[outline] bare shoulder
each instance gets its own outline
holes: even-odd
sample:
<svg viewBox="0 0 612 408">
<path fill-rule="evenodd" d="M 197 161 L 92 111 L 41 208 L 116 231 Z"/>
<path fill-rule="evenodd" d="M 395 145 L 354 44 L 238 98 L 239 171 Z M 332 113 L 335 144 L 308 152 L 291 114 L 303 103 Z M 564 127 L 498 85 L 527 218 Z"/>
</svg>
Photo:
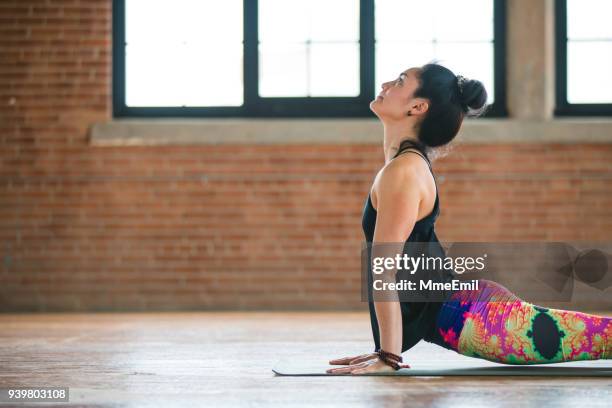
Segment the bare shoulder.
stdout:
<svg viewBox="0 0 612 408">
<path fill-rule="evenodd" d="M 424 172 L 428 171 L 428 166 L 424 159 L 416 154 L 403 154 L 393 159 L 382 168 L 379 175 L 379 183 L 387 185 L 392 185 L 397 184 L 406 187 L 406 182 L 408 181 L 417 182 L 423 178 Z"/>
<path fill-rule="evenodd" d="M 373 192 L 373 203 L 378 201 L 378 195 L 389 195 L 393 196 L 397 194 L 405 195 L 420 196 L 419 192 L 423 187 L 424 171 L 428 171 L 427 165 L 422 157 L 419 157 L 415 154 L 403 154 L 393 159 L 383 167 L 375 178 Z"/>
</svg>

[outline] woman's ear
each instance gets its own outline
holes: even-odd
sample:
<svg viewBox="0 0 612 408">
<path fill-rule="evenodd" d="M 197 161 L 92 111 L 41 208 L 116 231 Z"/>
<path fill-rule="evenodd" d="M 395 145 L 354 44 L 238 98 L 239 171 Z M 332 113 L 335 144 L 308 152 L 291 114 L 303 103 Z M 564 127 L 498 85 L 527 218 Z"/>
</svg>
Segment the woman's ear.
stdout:
<svg viewBox="0 0 612 408">
<path fill-rule="evenodd" d="M 429 104 L 428 100 L 421 98 L 416 98 L 413 103 L 412 106 L 411 111 L 412 109 L 413 114 L 423 114 L 427 112 L 429 108 Z"/>
</svg>

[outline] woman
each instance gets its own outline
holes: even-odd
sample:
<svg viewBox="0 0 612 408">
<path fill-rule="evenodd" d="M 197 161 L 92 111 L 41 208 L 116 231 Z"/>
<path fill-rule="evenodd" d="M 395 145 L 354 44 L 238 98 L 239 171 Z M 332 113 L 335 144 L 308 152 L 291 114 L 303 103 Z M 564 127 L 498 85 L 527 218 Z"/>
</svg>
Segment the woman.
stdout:
<svg viewBox="0 0 612 408">
<path fill-rule="evenodd" d="M 374 353 L 332 360 L 330 364 L 348 366 L 327 370 L 335 374 L 358 374 L 388 372 L 403 368 L 401 354 L 422 339 L 466 355 L 509 364 L 538 364 L 577 360 L 612 359 L 612 319 L 583 313 L 542 308 L 523 301 L 499 284 L 481 279 L 478 290 L 460 290 L 450 293 L 447 301 L 429 302 L 372 301 L 371 292 L 369 305 L 375 348 Z M 363 229 L 368 243 L 429 242 L 440 247 L 433 225 L 439 213 L 438 191 L 429 160 L 432 149 L 448 144 L 458 133 L 464 116 L 481 116 L 486 109 L 487 92 L 481 82 L 457 76 L 441 65 L 430 63 L 401 73 L 397 79 L 383 84 L 381 93 L 369 106 L 383 123 L 385 164 L 376 177 L 363 211 Z"/>
</svg>

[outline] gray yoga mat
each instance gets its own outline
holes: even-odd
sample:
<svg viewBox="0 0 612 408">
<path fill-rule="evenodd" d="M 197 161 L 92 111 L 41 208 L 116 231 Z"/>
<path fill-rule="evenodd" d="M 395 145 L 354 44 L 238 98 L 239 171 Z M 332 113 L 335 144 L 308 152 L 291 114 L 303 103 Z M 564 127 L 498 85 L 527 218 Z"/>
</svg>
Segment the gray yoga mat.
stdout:
<svg viewBox="0 0 612 408">
<path fill-rule="evenodd" d="M 364 374 L 371 376 L 564 376 L 587 377 L 612 377 L 612 361 L 608 360 L 572 362 L 554 364 L 538 365 L 505 365 L 471 359 L 464 362 L 419 362 L 411 364 L 411 368 L 388 373 Z M 326 373 L 327 368 L 342 367 L 323 364 L 300 364 L 286 360 L 280 360 L 272 370 L 278 376 L 344 376 L 352 374 L 330 374 Z"/>
</svg>

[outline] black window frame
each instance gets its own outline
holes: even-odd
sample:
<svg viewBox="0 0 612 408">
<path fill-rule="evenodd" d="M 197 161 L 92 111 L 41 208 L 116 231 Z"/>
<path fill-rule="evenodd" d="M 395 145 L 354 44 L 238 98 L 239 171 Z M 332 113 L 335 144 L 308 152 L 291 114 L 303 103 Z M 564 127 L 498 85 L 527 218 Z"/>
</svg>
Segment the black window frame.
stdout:
<svg viewBox="0 0 612 408">
<path fill-rule="evenodd" d="M 158 117 L 199 117 L 268 118 L 322 118 L 327 117 L 346 118 L 375 117 L 368 106 L 375 97 L 375 61 L 374 0 L 360 0 L 360 95 L 355 97 L 260 97 L 257 92 L 258 84 L 258 0 L 243 0 L 244 22 L 244 105 L 237 107 L 127 107 L 125 99 L 125 0 L 113 0 L 113 61 L 112 86 L 113 116 L 119 118 Z M 508 117 L 506 103 L 506 71 L 505 66 L 506 44 L 506 0 L 494 0 L 494 102 L 483 117 Z"/>
<path fill-rule="evenodd" d="M 556 0 L 555 7 L 555 30 L 556 66 L 555 79 L 556 105 L 554 111 L 554 116 L 612 116 L 612 103 L 569 103 L 567 99 L 567 44 L 568 40 L 567 35 L 567 0 Z"/>
</svg>

